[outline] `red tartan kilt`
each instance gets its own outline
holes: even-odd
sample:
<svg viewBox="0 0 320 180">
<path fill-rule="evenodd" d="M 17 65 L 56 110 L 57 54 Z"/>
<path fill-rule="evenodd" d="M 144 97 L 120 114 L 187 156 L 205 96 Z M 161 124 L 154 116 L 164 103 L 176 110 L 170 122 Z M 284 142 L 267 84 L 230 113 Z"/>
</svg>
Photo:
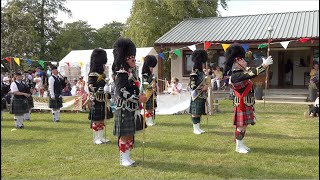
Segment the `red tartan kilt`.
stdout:
<svg viewBox="0 0 320 180">
<path fill-rule="evenodd" d="M 234 115 L 233 117 L 234 125 L 238 127 L 241 126 L 250 125 L 248 124 L 254 125 L 256 123 L 255 120 L 253 110 L 253 106 L 245 106 L 245 111 L 240 110 L 240 108 L 239 106 L 235 106 L 234 109 Z"/>
</svg>

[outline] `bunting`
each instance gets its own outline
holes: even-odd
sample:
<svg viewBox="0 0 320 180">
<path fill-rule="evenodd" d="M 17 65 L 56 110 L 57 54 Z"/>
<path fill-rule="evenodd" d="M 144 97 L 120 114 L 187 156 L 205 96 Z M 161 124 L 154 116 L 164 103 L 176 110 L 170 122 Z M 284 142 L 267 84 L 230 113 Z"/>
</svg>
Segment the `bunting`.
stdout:
<svg viewBox="0 0 320 180">
<path fill-rule="evenodd" d="M 40 64 L 43 69 L 44 67 L 44 61 L 42 60 L 38 60 L 38 64 Z"/>
<path fill-rule="evenodd" d="M 244 49 L 246 53 L 247 52 L 249 48 L 249 45 L 247 44 L 243 44 L 241 45 Z"/>
<path fill-rule="evenodd" d="M 19 67 L 20 65 L 20 59 L 15 57 L 14 60 L 17 64 Z"/>
<path fill-rule="evenodd" d="M 268 46 L 268 44 L 259 44 L 258 49 L 262 49 Z"/>
<path fill-rule="evenodd" d="M 231 44 L 222 44 L 222 46 L 224 50 L 225 52 L 226 50 L 230 45 Z"/>
<path fill-rule="evenodd" d="M 211 45 L 211 42 L 204 42 L 204 50 L 208 50 Z"/>
<path fill-rule="evenodd" d="M 189 48 L 189 49 L 193 51 L 197 50 L 196 49 L 196 45 L 192 45 L 187 47 Z"/>
<path fill-rule="evenodd" d="M 10 62 L 10 59 L 11 58 L 8 57 L 4 58 L 6 61 Z"/>
<path fill-rule="evenodd" d="M 162 60 L 166 60 L 164 54 L 163 53 L 159 53 L 159 57 L 160 56 Z"/>
<path fill-rule="evenodd" d="M 280 44 L 284 47 L 282 48 L 287 49 L 288 45 L 290 42 L 291 41 L 283 41 L 285 42 L 280 42 Z"/>
<path fill-rule="evenodd" d="M 298 41 L 302 43 L 305 43 L 311 39 L 312 38 L 300 38 Z"/>
<path fill-rule="evenodd" d="M 70 67 L 70 63 L 68 62 L 64 62 L 67 64 L 68 68 Z"/>
<path fill-rule="evenodd" d="M 181 54 L 181 53 L 180 49 L 176 49 L 172 51 L 174 52 L 173 53 L 177 55 L 178 57 L 182 57 Z"/>
<path fill-rule="evenodd" d="M 27 59 L 27 62 L 30 67 L 32 65 L 32 61 L 29 59 Z"/>
</svg>

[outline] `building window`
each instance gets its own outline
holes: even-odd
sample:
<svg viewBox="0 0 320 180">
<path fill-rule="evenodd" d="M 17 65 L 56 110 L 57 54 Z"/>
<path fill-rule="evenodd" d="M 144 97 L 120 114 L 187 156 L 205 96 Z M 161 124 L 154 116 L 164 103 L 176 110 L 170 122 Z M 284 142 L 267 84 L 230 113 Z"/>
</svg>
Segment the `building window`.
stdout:
<svg viewBox="0 0 320 180">
<path fill-rule="evenodd" d="M 314 49 L 314 61 L 318 63 L 319 65 L 319 49 Z"/>
<path fill-rule="evenodd" d="M 183 73 L 183 77 L 189 77 L 191 73 L 194 62 L 193 64 L 192 60 L 192 51 L 183 51 L 183 58 L 182 65 Z"/>
</svg>

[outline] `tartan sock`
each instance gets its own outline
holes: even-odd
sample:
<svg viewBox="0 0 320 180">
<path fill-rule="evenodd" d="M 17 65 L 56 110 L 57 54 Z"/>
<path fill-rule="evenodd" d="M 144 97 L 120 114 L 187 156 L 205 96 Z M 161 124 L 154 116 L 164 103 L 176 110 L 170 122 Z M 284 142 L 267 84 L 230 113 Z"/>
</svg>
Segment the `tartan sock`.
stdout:
<svg viewBox="0 0 320 180">
<path fill-rule="evenodd" d="M 238 140 L 242 140 L 244 138 L 245 132 L 245 131 L 237 129 L 235 131 L 235 138 Z"/>
<path fill-rule="evenodd" d="M 192 121 L 194 125 L 195 124 L 200 123 L 200 117 L 192 117 Z"/>
</svg>

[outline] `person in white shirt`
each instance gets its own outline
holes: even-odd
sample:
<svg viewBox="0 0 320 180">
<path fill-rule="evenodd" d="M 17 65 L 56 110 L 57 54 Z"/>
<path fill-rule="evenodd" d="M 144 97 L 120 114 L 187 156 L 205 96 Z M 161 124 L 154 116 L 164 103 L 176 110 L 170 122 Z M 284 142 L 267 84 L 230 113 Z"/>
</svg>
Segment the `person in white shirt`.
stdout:
<svg viewBox="0 0 320 180">
<path fill-rule="evenodd" d="M 29 112 L 29 107 L 27 98 L 31 96 L 31 94 L 27 91 L 30 91 L 29 87 L 26 84 L 22 83 L 22 74 L 18 72 L 18 73 L 15 74 L 15 81 L 11 83 L 10 88 L 11 92 L 13 95 L 11 107 L 10 112 L 10 114 L 14 114 L 15 118 L 15 127 L 19 129 L 24 128 L 23 122 L 24 118 L 24 114 Z"/>
<path fill-rule="evenodd" d="M 49 91 L 50 95 L 49 100 L 49 108 L 51 108 L 52 109 L 53 119 L 54 122 L 59 122 L 60 116 L 60 109 L 62 106 L 62 98 L 61 93 L 63 88 L 63 78 L 62 80 L 59 76 L 58 78 L 58 71 L 56 66 L 52 66 L 51 71 L 52 69 L 52 76 L 49 77 Z"/>
<path fill-rule="evenodd" d="M 179 83 L 179 79 L 175 77 L 174 76 L 171 80 L 171 91 L 170 93 L 175 95 L 176 94 L 177 94 L 181 93 L 182 89 L 182 85 L 183 84 Z"/>
<path fill-rule="evenodd" d="M 313 107 L 310 111 L 309 116 L 312 117 L 319 116 L 319 97 L 317 97 L 314 103 Z"/>
<path fill-rule="evenodd" d="M 39 97 L 43 97 L 44 91 L 43 82 L 41 76 L 40 78 L 40 74 L 36 74 L 36 76 L 33 80 L 33 82 L 34 82 L 36 83 L 35 88 L 39 94 Z"/>
</svg>

